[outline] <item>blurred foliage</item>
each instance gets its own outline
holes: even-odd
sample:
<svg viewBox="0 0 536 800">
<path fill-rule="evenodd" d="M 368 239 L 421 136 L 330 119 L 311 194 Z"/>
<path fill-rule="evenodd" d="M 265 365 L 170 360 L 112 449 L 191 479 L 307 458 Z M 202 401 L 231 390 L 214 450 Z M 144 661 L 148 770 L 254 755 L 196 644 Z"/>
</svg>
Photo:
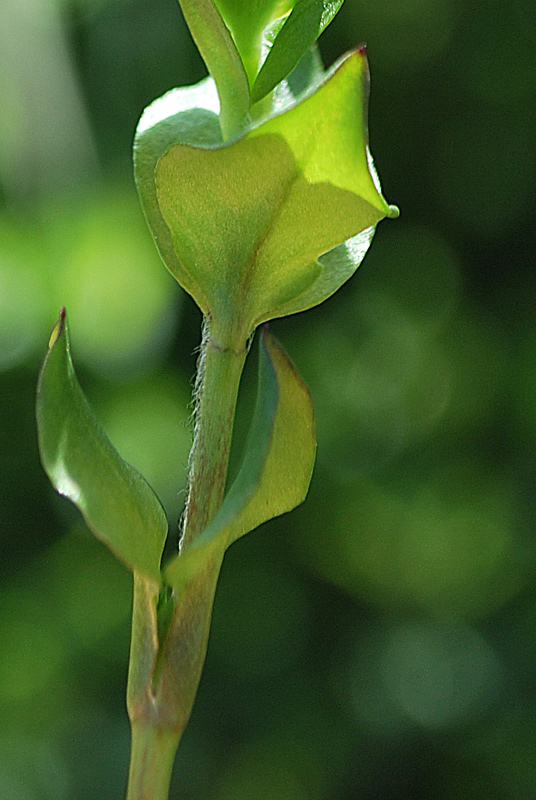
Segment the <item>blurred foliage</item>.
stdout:
<svg viewBox="0 0 536 800">
<path fill-rule="evenodd" d="M 467 0 L 348 0 L 321 42 L 326 63 L 365 39 L 372 69 L 371 140 L 386 192 L 402 209 L 400 221 L 380 229 L 358 275 L 323 307 L 273 324 L 311 388 L 317 412 L 318 462 L 309 499 L 302 507 L 234 546 L 226 558 L 216 604 L 212 641 L 196 707 L 177 760 L 172 799 L 243 800 L 404 800 L 525 800 L 536 795 L 536 709 L 534 697 L 535 561 L 536 334 L 533 211 L 536 180 L 536 21 L 531 0 L 475 4 Z M 67 503 L 53 494 L 39 466 L 33 409 L 37 368 L 60 305 L 68 305 L 79 376 L 114 444 L 151 480 L 174 524 L 181 511 L 189 437 L 189 398 L 200 317 L 161 266 L 137 205 L 130 167 L 130 143 L 141 108 L 173 85 L 198 81 L 204 70 L 172 0 L 25 0 L 2 4 L 0 39 L 0 370 L 1 447 L 0 559 L 0 796 L 5 800 L 121 798 L 127 778 L 128 726 L 123 702 L 128 654 L 130 583 L 126 571 L 90 536 Z M 253 393 L 254 368 L 245 374 L 245 397 Z"/>
</svg>

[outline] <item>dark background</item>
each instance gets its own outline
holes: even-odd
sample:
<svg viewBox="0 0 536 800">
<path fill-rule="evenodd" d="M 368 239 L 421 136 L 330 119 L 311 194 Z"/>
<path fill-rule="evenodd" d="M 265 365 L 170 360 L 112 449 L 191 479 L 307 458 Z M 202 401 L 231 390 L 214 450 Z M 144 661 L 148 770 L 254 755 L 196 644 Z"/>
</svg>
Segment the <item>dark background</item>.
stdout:
<svg viewBox="0 0 536 800">
<path fill-rule="evenodd" d="M 320 43 L 326 64 L 366 40 L 371 67 L 370 141 L 387 200 L 401 206 L 400 220 L 383 222 L 358 274 L 321 308 L 272 324 L 314 394 L 319 458 L 306 504 L 238 542 L 227 555 L 218 592 L 208 659 L 192 719 L 179 751 L 171 800 L 521 800 L 536 797 L 535 534 L 536 346 L 534 226 L 536 171 L 536 20 L 532 0 L 349 0 Z M 205 74 L 173 0 L 3 0 L 0 5 L 0 549 L 0 796 L 5 800 L 83 800 L 124 796 L 130 737 L 124 704 L 129 636 L 130 576 L 87 532 L 73 508 L 53 493 L 38 463 L 33 400 L 38 368 L 60 305 L 68 307 L 78 375 L 111 439 L 158 491 L 174 525 L 181 509 L 189 440 L 189 399 L 200 327 L 199 312 L 161 266 L 139 209 L 131 175 L 131 141 L 142 108 L 174 85 L 196 82 Z M 254 392 L 253 368 L 245 376 L 245 396 Z"/>
</svg>

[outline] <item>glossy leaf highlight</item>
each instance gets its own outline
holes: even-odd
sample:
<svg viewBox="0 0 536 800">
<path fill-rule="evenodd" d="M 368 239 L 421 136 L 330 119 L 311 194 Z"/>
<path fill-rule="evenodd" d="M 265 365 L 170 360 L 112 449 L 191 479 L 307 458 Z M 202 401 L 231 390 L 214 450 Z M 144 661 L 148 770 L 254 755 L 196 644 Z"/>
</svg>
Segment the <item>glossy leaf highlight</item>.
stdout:
<svg viewBox="0 0 536 800">
<path fill-rule="evenodd" d="M 56 490 L 70 499 L 81 511 L 88 526 L 128 567 L 159 583 L 160 579 L 160 561 L 168 527 L 165 513 L 156 496 L 143 477 L 118 454 L 96 419 L 78 383 L 71 359 L 67 318 L 63 309 L 59 320 L 51 336 L 49 348 L 40 373 L 37 396 L 37 413 L 39 448 L 44 468 Z"/>
<path fill-rule="evenodd" d="M 202 298 L 201 289 L 178 258 L 168 226 L 163 218 L 157 199 L 155 178 L 158 159 L 174 144 L 183 143 L 195 147 L 216 147 L 222 145 L 222 137 L 218 119 L 219 101 L 215 84 L 212 78 L 206 78 L 194 86 L 175 88 L 156 100 L 146 108 L 138 124 L 134 141 L 134 175 L 142 208 L 160 254 L 167 268 L 186 291 L 196 298 L 202 308 L 208 302 Z"/>
</svg>

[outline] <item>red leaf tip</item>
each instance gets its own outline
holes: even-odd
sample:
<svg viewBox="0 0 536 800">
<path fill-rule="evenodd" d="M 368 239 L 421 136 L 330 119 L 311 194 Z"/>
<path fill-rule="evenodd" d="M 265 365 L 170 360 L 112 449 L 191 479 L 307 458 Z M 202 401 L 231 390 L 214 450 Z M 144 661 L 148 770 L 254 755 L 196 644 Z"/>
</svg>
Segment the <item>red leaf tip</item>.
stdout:
<svg viewBox="0 0 536 800">
<path fill-rule="evenodd" d="M 65 307 L 61 307 L 59 314 L 59 318 L 52 331 L 50 336 L 48 346 L 50 350 L 57 342 L 63 331 L 65 327 L 66 315 L 66 311 Z"/>
</svg>

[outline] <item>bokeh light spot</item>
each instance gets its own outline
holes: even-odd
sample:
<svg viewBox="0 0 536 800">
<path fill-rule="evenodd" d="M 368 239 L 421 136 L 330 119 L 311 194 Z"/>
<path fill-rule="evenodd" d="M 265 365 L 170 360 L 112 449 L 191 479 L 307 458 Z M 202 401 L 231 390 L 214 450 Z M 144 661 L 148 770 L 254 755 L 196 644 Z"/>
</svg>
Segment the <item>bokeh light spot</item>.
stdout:
<svg viewBox="0 0 536 800">
<path fill-rule="evenodd" d="M 517 557 L 514 529 L 512 488 L 501 472 L 486 472 L 479 464 L 462 461 L 447 466 L 407 470 L 404 479 L 392 484 L 360 481 L 350 482 L 332 499 L 329 528 L 311 531 L 299 537 L 299 553 L 324 577 L 381 608 L 402 610 L 410 608 L 423 610 L 441 618 L 473 618 L 487 615 L 520 590 L 527 578 L 526 571 Z"/>
<path fill-rule="evenodd" d="M 375 474 L 398 456 L 414 441 L 435 428 L 447 408 L 451 397 L 452 369 L 441 342 L 436 336 L 433 326 L 418 324 L 403 311 L 395 300 L 383 293 L 370 291 L 360 296 L 349 309 L 349 322 L 344 315 L 328 327 L 319 326 L 297 344 L 300 367 L 314 395 L 320 460 L 328 463 L 335 472 L 352 475 Z"/>
<path fill-rule="evenodd" d="M 434 730 L 458 726 L 485 713 L 492 701 L 496 698 L 501 686 L 502 668 L 496 653 L 478 632 L 466 626 L 422 620 L 398 624 L 377 624 L 374 630 L 360 631 L 351 647 L 348 660 L 348 686 L 336 686 L 336 692 L 343 700 L 346 692 L 351 699 L 357 716 L 361 723 L 385 736 L 400 736 L 416 725 Z"/>
<path fill-rule="evenodd" d="M 458 254 L 450 242 L 438 232 L 426 227 L 407 223 L 400 226 L 387 227 L 377 236 L 354 286 L 354 301 L 357 308 L 361 305 L 362 295 L 371 292 L 384 295 L 397 305 L 400 311 L 414 323 L 430 330 L 438 330 L 457 311 L 461 295 L 461 266 Z"/>
<path fill-rule="evenodd" d="M 177 519 L 184 502 L 183 490 L 186 484 L 187 464 L 191 441 L 190 413 L 188 408 L 189 396 L 189 386 L 180 382 L 175 375 L 162 374 L 158 376 L 152 375 L 150 380 L 143 380 L 115 387 L 107 387 L 106 396 L 96 398 L 95 406 L 100 420 L 109 437 L 124 459 L 137 468 L 156 492 L 171 519 Z"/>
<path fill-rule="evenodd" d="M 127 195 L 119 190 L 114 195 L 102 193 L 94 199 L 85 199 L 72 209 L 57 208 L 47 222 L 47 233 L 50 239 L 50 279 L 53 286 L 54 310 L 65 305 L 69 314 L 75 358 L 108 377 L 116 378 L 146 370 L 162 356 L 175 327 L 179 294 L 173 280 L 162 265 L 137 205 L 134 193 Z"/>
<path fill-rule="evenodd" d="M 387 638 L 381 660 L 381 669 L 388 693 L 392 699 L 409 718 L 424 727 L 437 728 L 459 724 L 476 713 L 484 711 L 495 694 L 499 683 L 499 663 L 493 651 L 480 635 L 471 628 L 427 623 L 415 623 L 391 631 Z"/>
<path fill-rule="evenodd" d="M 501 389 L 508 360 L 504 337 L 497 319 L 481 316 L 476 310 L 471 313 L 460 313 L 443 331 L 440 338 L 441 349 L 451 368 L 451 390 L 448 404 L 441 419 L 441 429 L 452 433 L 469 432 L 477 426 L 485 424 L 493 414 L 501 397 Z"/>
</svg>

